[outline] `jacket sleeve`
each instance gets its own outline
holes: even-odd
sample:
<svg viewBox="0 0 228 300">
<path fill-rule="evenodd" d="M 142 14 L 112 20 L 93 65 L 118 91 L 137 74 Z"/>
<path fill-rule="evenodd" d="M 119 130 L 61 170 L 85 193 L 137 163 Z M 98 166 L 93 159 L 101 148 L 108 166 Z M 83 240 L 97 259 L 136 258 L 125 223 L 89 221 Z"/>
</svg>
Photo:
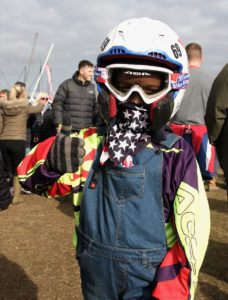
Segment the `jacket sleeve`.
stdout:
<svg viewBox="0 0 228 300">
<path fill-rule="evenodd" d="M 68 96 L 67 88 L 67 84 L 65 80 L 59 87 L 55 95 L 52 106 L 54 123 L 55 123 L 57 127 L 60 124 L 62 124 L 62 118 L 64 109 L 66 104 L 66 100 Z"/>
<path fill-rule="evenodd" d="M 170 219 L 172 230 L 176 237 L 169 249 L 156 275 L 155 286 L 152 294 L 156 299 L 163 300 L 193 300 L 197 284 L 199 271 L 203 261 L 208 244 L 210 228 L 210 216 L 208 203 L 201 175 L 200 170 L 193 154 L 191 156 L 185 167 L 184 173 L 176 192 L 173 203 L 173 213 Z"/>
<path fill-rule="evenodd" d="M 25 188 L 30 190 L 34 193 L 48 198 L 53 197 L 58 197 L 66 195 L 72 192 L 72 178 L 73 174 L 67 173 L 63 175 L 57 173 L 46 168 L 45 163 L 48 153 L 56 137 L 54 136 L 42 142 L 32 149 L 26 157 L 21 162 L 17 169 L 18 177 L 21 185 Z"/>
<path fill-rule="evenodd" d="M 71 138 L 78 136 L 84 140 L 85 144 L 84 148 L 86 152 L 83 165 L 79 167 L 78 171 L 74 173 L 66 173 L 62 175 L 46 168 L 45 163 L 49 151 L 56 138 L 56 136 L 51 137 L 40 143 L 32 149 L 29 153 L 22 161 L 18 167 L 17 170 L 19 180 L 22 186 L 32 191 L 36 194 L 47 197 L 57 197 L 66 195 L 72 192 L 77 196 L 75 197 L 81 196 L 82 187 L 87 177 L 99 144 L 103 137 L 103 135 L 98 135 L 96 128 L 90 128 L 88 129 L 84 129 L 80 131 L 79 135 L 72 134 Z"/>
<path fill-rule="evenodd" d="M 41 103 L 36 104 L 35 106 L 29 105 L 28 108 L 28 113 L 31 114 L 35 114 L 41 112 L 41 111 L 44 107 L 44 104 L 40 102 Z"/>
<path fill-rule="evenodd" d="M 216 141 L 218 140 L 220 134 L 228 113 L 228 63 L 218 75 L 214 81 L 211 89 L 207 105 L 205 120 L 208 132 L 209 139 L 212 144 L 216 145 Z"/>
<path fill-rule="evenodd" d="M 40 137 L 40 128 L 42 124 L 42 115 L 40 112 L 39 114 L 35 114 L 34 125 L 33 123 L 32 130 L 32 136 L 35 137 Z"/>
</svg>

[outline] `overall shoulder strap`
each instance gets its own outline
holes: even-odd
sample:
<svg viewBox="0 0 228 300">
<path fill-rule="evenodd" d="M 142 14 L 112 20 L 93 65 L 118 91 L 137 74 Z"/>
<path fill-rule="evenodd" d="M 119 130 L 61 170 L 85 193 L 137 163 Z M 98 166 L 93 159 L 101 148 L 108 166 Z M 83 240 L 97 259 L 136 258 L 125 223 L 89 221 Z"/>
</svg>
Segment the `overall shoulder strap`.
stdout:
<svg viewBox="0 0 228 300">
<path fill-rule="evenodd" d="M 166 138 L 166 140 L 162 141 L 161 144 L 162 145 L 168 148 L 169 150 L 180 138 L 181 140 L 181 136 L 171 133 L 172 134 L 169 134 Z"/>
<path fill-rule="evenodd" d="M 103 127 L 97 127 L 97 131 L 99 136 L 104 136 L 105 132 L 105 127 L 101 126 Z"/>
</svg>

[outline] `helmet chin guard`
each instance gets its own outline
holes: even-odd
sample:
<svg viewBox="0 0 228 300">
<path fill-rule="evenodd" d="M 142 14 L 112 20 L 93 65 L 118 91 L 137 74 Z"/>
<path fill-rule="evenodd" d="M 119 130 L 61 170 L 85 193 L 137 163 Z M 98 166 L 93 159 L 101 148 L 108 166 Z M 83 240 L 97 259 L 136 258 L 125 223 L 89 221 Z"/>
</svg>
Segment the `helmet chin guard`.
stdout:
<svg viewBox="0 0 228 300">
<path fill-rule="evenodd" d="M 150 113 L 151 127 L 150 127 L 153 132 L 158 130 L 166 124 L 170 120 L 173 110 L 174 104 L 174 100 L 172 96 L 171 95 L 167 95 L 164 99 L 160 101 L 156 104 L 153 107 L 153 103 L 150 108 Z"/>
</svg>

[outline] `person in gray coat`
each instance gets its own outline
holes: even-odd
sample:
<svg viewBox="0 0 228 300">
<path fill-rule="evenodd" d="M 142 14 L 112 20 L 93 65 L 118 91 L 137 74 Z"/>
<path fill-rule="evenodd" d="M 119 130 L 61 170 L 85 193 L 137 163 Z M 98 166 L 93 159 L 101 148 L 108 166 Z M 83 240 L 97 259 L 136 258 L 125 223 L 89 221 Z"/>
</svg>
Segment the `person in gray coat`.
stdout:
<svg viewBox="0 0 228 300">
<path fill-rule="evenodd" d="M 54 122 L 59 133 L 61 126 L 63 118 L 63 112 L 66 111 L 70 116 L 72 124 L 72 131 L 77 133 L 81 129 L 90 127 L 96 125 L 96 120 L 98 112 L 96 101 L 95 89 L 95 85 L 91 82 L 93 73 L 93 64 L 87 60 L 83 60 L 79 62 L 78 69 L 71 78 L 66 80 L 59 86 L 54 98 L 53 105 L 52 104 Z"/>
<path fill-rule="evenodd" d="M 228 200 L 228 137 L 228 76 L 228 64 L 226 64 L 214 80 L 209 96 L 206 110 L 205 119 L 206 124 L 208 132 L 210 143 L 214 145 L 216 148 L 217 153 L 221 168 L 223 169 L 226 183 L 227 195 L 227 202 Z"/>
</svg>

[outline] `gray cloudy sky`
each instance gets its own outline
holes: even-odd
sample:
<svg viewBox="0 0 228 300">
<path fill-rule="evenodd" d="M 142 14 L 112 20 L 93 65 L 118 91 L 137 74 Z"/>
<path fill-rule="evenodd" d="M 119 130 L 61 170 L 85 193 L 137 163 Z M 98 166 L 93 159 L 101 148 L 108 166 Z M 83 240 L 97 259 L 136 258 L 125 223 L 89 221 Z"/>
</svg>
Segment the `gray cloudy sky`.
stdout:
<svg viewBox="0 0 228 300">
<path fill-rule="evenodd" d="M 48 62 L 51 67 L 54 92 L 63 80 L 72 76 L 77 68 L 78 60 L 87 59 L 95 63 L 98 50 L 107 33 L 120 22 L 129 18 L 145 16 L 165 22 L 176 31 L 185 45 L 192 41 L 200 43 L 203 49 L 204 59 L 202 66 L 204 70 L 215 76 L 228 60 L 228 35 L 227 30 L 228 26 L 228 6 L 227 0 L 161 0 L 157 1 L 149 0 L 74 0 L 1 0 L 0 29 L 0 89 L 7 88 L 18 80 L 24 81 L 25 67 L 28 67 L 36 32 L 38 34 L 27 86 L 31 93 L 39 73 L 40 66 L 44 62 L 52 43 L 55 44 Z M 47 81 L 45 72 L 40 83 L 40 89 L 47 90 Z"/>
</svg>

